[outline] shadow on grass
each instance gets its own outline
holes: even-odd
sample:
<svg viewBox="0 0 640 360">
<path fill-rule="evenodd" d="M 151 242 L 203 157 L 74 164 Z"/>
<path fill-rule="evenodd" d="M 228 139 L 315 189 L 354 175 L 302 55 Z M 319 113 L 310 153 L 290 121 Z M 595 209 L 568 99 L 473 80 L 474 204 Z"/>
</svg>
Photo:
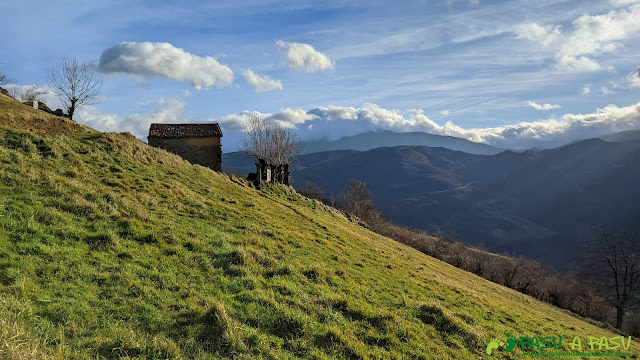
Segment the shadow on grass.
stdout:
<svg viewBox="0 0 640 360">
<path fill-rule="evenodd" d="M 418 308 L 417 318 L 425 324 L 433 326 L 447 345 L 452 346 L 456 346 L 455 342 L 452 341 L 451 336 L 455 337 L 459 337 L 467 348 L 474 348 L 477 346 L 478 340 L 477 336 L 467 331 L 459 324 L 460 320 L 455 319 L 444 313 L 441 307 L 433 305 L 423 304 Z"/>
</svg>

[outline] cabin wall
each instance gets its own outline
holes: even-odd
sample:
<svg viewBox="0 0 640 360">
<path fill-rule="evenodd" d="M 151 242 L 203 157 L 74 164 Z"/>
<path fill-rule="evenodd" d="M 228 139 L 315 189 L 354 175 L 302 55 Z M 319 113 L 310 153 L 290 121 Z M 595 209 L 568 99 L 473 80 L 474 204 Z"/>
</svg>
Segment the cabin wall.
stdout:
<svg viewBox="0 0 640 360">
<path fill-rule="evenodd" d="M 160 148 L 180 156 L 189 162 L 211 168 L 212 170 L 221 171 L 222 162 L 221 157 L 222 152 L 219 137 L 187 138 L 164 138 L 152 137 L 148 139 L 149 145 Z"/>
</svg>

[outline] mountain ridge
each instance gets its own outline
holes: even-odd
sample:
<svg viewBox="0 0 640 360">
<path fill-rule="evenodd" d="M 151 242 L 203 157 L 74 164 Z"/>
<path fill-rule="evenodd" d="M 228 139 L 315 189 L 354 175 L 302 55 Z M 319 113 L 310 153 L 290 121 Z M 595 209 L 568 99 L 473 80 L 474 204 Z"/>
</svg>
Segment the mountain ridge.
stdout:
<svg viewBox="0 0 640 360">
<path fill-rule="evenodd" d="M 640 141 L 612 143 L 597 139 L 590 139 L 554 149 L 519 153 L 508 150 L 492 156 L 473 155 L 440 148 L 428 148 L 405 146 L 378 149 L 365 152 L 343 154 L 339 151 L 302 155 L 300 169 L 294 172 L 294 184 L 302 187 L 307 180 L 323 188 L 328 196 L 336 196 L 352 177 L 367 183 L 376 202 L 391 220 L 401 225 L 433 231 L 443 230 L 470 244 L 483 244 L 493 251 L 509 251 L 543 260 L 551 265 L 566 264 L 572 258 L 568 252 L 577 245 L 577 240 L 589 237 L 589 228 L 603 221 L 626 227 L 631 231 L 640 230 L 629 220 L 630 214 L 640 214 L 640 208 L 633 203 L 640 195 L 633 179 L 640 177 L 635 165 L 640 157 Z M 565 256 L 544 257 L 554 242 Z M 538 251 L 524 251 L 531 240 L 541 245 Z M 413 161 L 408 158 L 413 151 L 429 158 Z M 566 219 L 566 225 L 559 223 L 560 219 Z"/>
<path fill-rule="evenodd" d="M 453 150 L 464 151 L 469 153 L 491 155 L 498 153 L 505 150 L 485 144 L 472 142 L 458 137 L 441 135 L 430 134 L 425 132 L 410 132 L 400 133 L 387 130 L 377 132 L 373 131 L 340 138 L 332 141 L 324 140 L 303 142 L 303 154 L 336 150 L 350 150 L 365 151 L 380 147 L 390 147 L 404 145 L 408 145 L 438 147 L 445 147 Z"/>
</svg>

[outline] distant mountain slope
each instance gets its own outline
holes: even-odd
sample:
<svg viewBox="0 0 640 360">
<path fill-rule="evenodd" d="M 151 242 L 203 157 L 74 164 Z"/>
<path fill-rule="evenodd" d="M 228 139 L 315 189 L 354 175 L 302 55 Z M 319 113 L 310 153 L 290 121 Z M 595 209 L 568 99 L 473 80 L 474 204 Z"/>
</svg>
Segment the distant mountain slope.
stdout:
<svg viewBox="0 0 640 360">
<path fill-rule="evenodd" d="M 302 155 L 299 167 L 294 173 L 295 183 L 303 185 L 307 179 L 324 187 L 329 194 L 335 194 L 346 185 L 351 178 L 364 180 L 375 194 L 384 192 L 384 196 L 376 196 L 376 200 L 386 203 L 385 208 L 397 203 L 397 196 L 403 196 L 414 191 L 427 192 L 440 191 L 462 186 L 462 178 L 456 172 L 468 165 L 479 160 L 481 156 L 454 151 L 448 149 L 413 146 L 401 146 L 378 148 L 364 152 L 350 150 L 334 151 Z"/>
<path fill-rule="evenodd" d="M 233 172 L 246 177 L 248 173 L 257 171 L 253 160 L 248 158 L 239 152 L 223 152 L 222 157 L 222 170 L 228 172 Z"/>
<path fill-rule="evenodd" d="M 603 140 L 613 142 L 620 142 L 627 141 L 640 140 L 640 130 L 628 130 L 630 131 L 626 131 L 599 137 Z"/>
<path fill-rule="evenodd" d="M 407 146 L 417 146 L 442 147 L 447 149 L 465 152 L 470 154 L 491 155 L 499 153 L 506 150 L 493 147 L 489 145 L 471 142 L 461 138 L 429 134 L 422 132 L 398 133 L 390 131 L 382 131 L 380 132 L 369 132 L 346 137 L 333 141 L 327 141 L 303 142 L 303 154 L 309 154 L 319 152 L 342 150 L 366 151 L 382 147 Z M 245 175 L 256 170 L 253 161 L 237 152 L 229 152 L 222 155 L 223 169 Z"/>
<path fill-rule="evenodd" d="M 334 141 L 327 141 L 327 140 L 303 143 L 303 153 L 308 153 L 338 150 L 352 150 L 365 151 L 380 147 L 388 147 L 405 145 L 439 147 L 444 147 L 453 150 L 463 151 L 469 153 L 491 155 L 498 153 L 505 150 L 484 144 L 471 142 L 465 139 L 449 136 L 436 135 L 422 132 L 417 132 L 399 133 L 386 130 L 379 132 L 370 132 L 344 137 Z"/>
<path fill-rule="evenodd" d="M 590 237 L 590 227 L 604 221 L 631 231 L 640 231 L 640 165 L 640 142 L 609 143 L 598 139 L 590 139 L 556 149 L 518 153 L 508 151 L 492 156 L 472 155 L 440 148 L 412 147 L 381 148 L 365 152 L 337 151 L 304 155 L 301 162 L 302 168 L 294 173 L 294 184 L 302 187 L 307 179 L 320 186 L 331 196 L 347 185 L 350 178 L 360 179 L 368 184 L 376 201 L 385 213 L 398 224 L 431 230 L 441 229 L 468 243 L 485 245 L 492 251 L 512 251 L 540 259 L 556 267 L 571 265 L 577 254 L 578 240 Z"/>
</svg>

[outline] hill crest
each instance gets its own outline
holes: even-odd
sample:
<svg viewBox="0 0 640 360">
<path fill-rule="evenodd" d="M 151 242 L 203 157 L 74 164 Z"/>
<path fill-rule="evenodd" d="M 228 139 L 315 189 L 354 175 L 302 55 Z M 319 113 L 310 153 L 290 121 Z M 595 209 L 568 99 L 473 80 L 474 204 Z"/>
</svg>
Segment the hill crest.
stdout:
<svg viewBox="0 0 640 360">
<path fill-rule="evenodd" d="M 96 132 L 89 127 L 63 117 L 56 116 L 41 110 L 35 109 L 33 107 L 23 104 L 10 96 L 0 93 L 0 127 L 6 127 L 27 132 L 42 134 L 55 134 L 85 132 Z"/>
</svg>

